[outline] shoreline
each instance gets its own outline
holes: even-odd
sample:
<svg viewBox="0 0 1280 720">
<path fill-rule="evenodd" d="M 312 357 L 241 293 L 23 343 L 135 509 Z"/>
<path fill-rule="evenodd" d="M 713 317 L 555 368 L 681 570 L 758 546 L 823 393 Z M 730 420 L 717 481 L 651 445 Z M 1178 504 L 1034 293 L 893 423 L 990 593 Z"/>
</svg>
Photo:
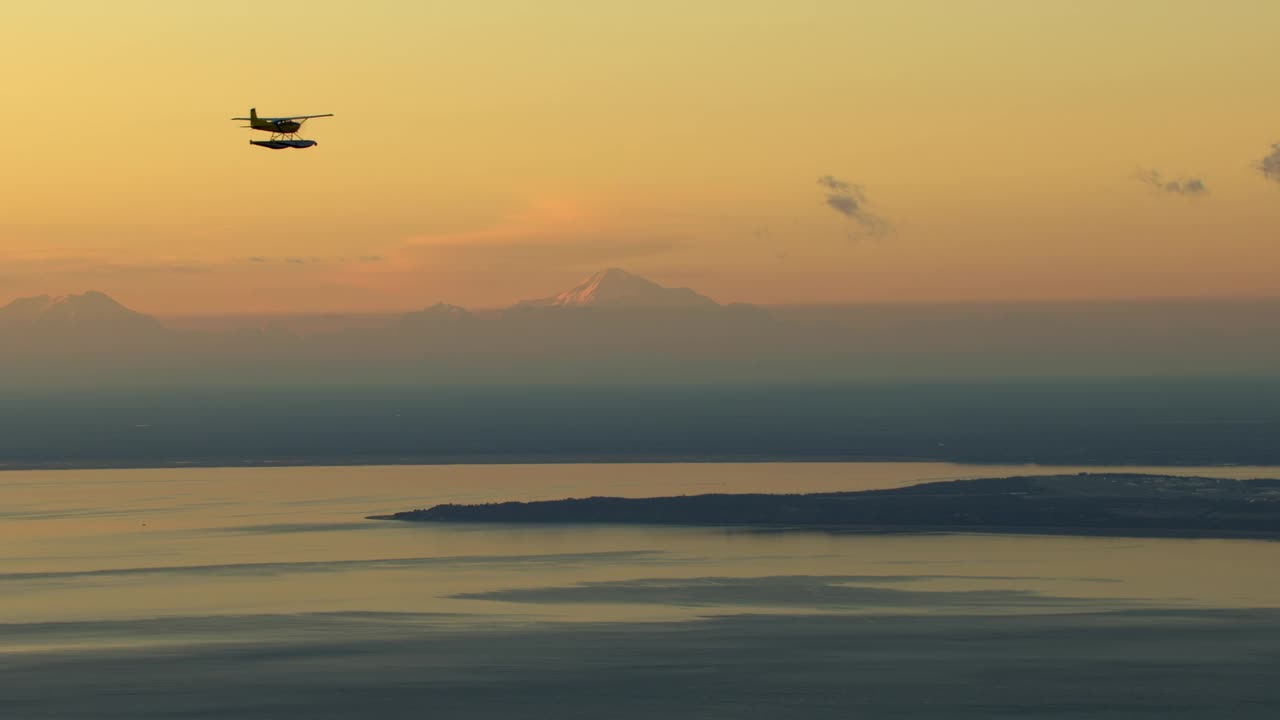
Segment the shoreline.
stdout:
<svg viewBox="0 0 1280 720">
<path fill-rule="evenodd" d="M 489 525 L 527 529 L 540 528 L 632 528 L 642 525 L 647 527 L 737 531 L 750 534 L 782 534 L 815 533 L 830 535 L 857 535 L 880 536 L 904 535 L 998 535 L 1061 537 L 1134 538 L 1204 540 L 1239 540 L 1280 541 L 1280 531 L 1213 531 L 1189 529 L 1095 528 L 1014 526 L 958 526 L 936 525 L 908 526 L 877 525 L 859 526 L 772 524 L 697 523 L 569 522 L 506 522 L 494 521 L 490 523 L 434 521 L 438 525 Z M 365 520 L 422 523 L 427 521 L 398 518 L 393 515 L 370 515 Z"/>
</svg>

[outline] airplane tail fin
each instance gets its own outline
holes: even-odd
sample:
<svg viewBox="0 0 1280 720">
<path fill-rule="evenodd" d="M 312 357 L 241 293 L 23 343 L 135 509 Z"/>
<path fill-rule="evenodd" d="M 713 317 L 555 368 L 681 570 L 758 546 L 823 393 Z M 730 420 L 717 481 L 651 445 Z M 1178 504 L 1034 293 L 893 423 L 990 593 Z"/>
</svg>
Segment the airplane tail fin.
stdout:
<svg viewBox="0 0 1280 720">
<path fill-rule="evenodd" d="M 256 121 L 258 118 L 256 110 L 256 108 L 251 108 L 250 113 L 250 117 L 251 121 Z"/>
</svg>

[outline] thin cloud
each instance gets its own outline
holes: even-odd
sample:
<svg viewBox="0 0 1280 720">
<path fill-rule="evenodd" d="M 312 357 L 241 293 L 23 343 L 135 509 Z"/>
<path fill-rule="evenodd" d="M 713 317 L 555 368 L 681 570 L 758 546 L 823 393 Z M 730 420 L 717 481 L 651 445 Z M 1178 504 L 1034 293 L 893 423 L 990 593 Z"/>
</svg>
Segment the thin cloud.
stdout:
<svg viewBox="0 0 1280 720">
<path fill-rule="evenodd" d="M 890 229 L 886 220 L 866 210 L 867 201 L 864 191 L 860 186 L 846 182 L 829 174 L 818 179 L 818 184 L 826 189 L 825 204 L 849 220 L 857 224 L 863 232 L 869 235 L 882 235 Z"/>
<path fill-rule="evenodd" d="M 675 237 L 660 237 L 616 227 L 616 222 L 602 216 L 589 205 L 570 198 L 543 198 L 515 213 L 486 226 L 458 232 L 424 235 L 412 238 L 386 253 L 386 261 L 371 269 L 391 271 L 423 268 L 456 270 L 541 269 L 591 268 L 655 256 L 686 249 L 690 243 Z"/>
<path fill-rule="evenodd" d="M 432 267 L 447 267 L 457 269 L 535 268 L 558 269 L 569 267 L 588 267 L 649 257 L 683 249 L 688 246 L 681 241 L 656 239 L 634 239 L 623 237 L 595 237 L 587 239 L 528 239 L 505 241 L 489 241 L 480 243 L 446 242 L 405 246 L 404 253 L 414 259 L 414 263 Z"/>
<path fill-rule="evenodd" d="M 257 265 L 340 265 L 374 263 L 381 262 L 385 259 L 380 255 L 364 255 L 355 257 L 338 256 L 332 257 L 308 256 L 283 256 L 279 257 L 267 256 L 252 256 L 245 258 L 244 262 Z"/>
<path fill-rule="evenodd" d="M 1272 145 L 1272 152 L 1260 160 L 1257 167 L 1265 178 L 1276 182 L 1280 182 L 1280 142 Z"/>
<path fill-rule="evenodd" d="M 1208 195 L 1208 188 L 1201 178 L 1187 178 L 1167 179 L 1157 170 L 1147 170 L 1139 169 L 1135 176 L 1137 180 L 1163 193 L 1168 194 L 1198 197 Z"/>
<path fill-rule="evenodd" d="M 217 269 L 217 265 L 200 259 L 178 259 L 160 258 L 154 259 L 114 258 L 102 253 L 89 252 L 81 253 L 54 253 L 44 255 L 34 255 L 0 256 L 0 266 L 10 275 L 58 275 L 62 274 L 89 275 L 164 274 L 173 273 L 186 274 L 211 272 Z"/>
</svg>

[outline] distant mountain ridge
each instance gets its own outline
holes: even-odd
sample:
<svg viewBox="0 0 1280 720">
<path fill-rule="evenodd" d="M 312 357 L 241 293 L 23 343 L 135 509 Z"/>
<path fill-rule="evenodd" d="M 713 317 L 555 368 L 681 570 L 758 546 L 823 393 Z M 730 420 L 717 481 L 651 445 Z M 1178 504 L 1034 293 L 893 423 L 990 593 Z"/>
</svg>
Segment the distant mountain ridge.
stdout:
<svg viewBox="0 0 1280 720">
<path fill-rule="evenodd" d="M 433 305 L 422 310 L 401 314 L 398 318 L 399 324 L 404 328 L 421 327 L 432 327 L 456 325 L 473 319 L 472 313 L 464 308 L 444 302 L 438 302 Z"/>
<path fill-rule="evenodd" d="M 672 288 L 666 287 L 618 268 L 611 268 L 595 273 L 573 288 L 550 297 L 519 302 L 516 307 L 571 308 L 589 307 L 623 309 L 704 309 L 721 307 L 715 301 L 686 287 Z"/>
<path fill-rule="evenodd" d="M 155 317 L 130 309 L 104 293 L 91 290 L 80 294 L 46 295 L 18 298 L 0 308 L 0 328 L 36 330 L 84 330 L 107 331 L 113 328 L 158 330 L 165 326 Z M 667 287 L 619 268 L 610 268 L 594 273 L 576 286 L 553 296 L 519 302 L 507 309 L 554 308 L 587 308 L 645 310 L 714 309 L 723 307 L 710 298 L 686 287 Z M 471 310 L 443 302 L 422 309 L 400 314 L 401 322 L 410 324 L 466 321 L 474 315 Z"/>
<path fill-rule="evenodd" d="M 17 299 L 0 309 L 0 327 L 45 331 L 59 330 L 77 332 L 96 332 L 161 330 L 163 326 L 155 318 L 129 309 L 104 293 L 96 291 L 89 291 L 84 293 L 56 296 L 44 295 Z"/>
<path fill-rule="evenodd" d="M 412 312 L 372 315 L 248 316 L 192 322 L 137 313 L 100 292 L 21 298 L 0 307 L 0 386 L 99 384 L 120 379 L 176 382 L 438 384 L 479 383 L 745 383 L 824 384 L 889 379 L 1007 378 L 1198 375 L 1280 377 L 1279 298 L 1173 302 L 1056 303 L 925 305 L 776 306 L 722 305 L 688 288 L 669 288 L 615 268 L 599 272 L 559 295 L 498 309 L 468 309 L 441 302 Z"/>
</svg>

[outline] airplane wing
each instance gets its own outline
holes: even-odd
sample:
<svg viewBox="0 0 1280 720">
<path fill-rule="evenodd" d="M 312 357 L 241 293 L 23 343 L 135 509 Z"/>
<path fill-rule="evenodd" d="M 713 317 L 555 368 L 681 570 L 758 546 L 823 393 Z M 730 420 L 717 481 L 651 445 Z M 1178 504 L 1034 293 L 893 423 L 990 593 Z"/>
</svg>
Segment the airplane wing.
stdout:
<svg viewBox="0 0 1280 720">
<path fill-rule="evenodd" d="M 328 114 L 311 115 L 293 116 L 267 117 L 259 117 L 260 120 L 276 121 L 279 120 L 302 120 L 323 117 L 330 117 L 334 114 Z"/>
<path fill-rule="evenodd" d="M 324 117 L 333 117 L 332 113 L 328 114 L 309 115 L 295 116 L 284 116 L 270 117 L 260 116 L 255 119 L 266 121 L 293 120 L 301 120 Z M 239 117 L 230 119 L 245 121 L 253 119 L 248 117 Z"/>
</svg>

